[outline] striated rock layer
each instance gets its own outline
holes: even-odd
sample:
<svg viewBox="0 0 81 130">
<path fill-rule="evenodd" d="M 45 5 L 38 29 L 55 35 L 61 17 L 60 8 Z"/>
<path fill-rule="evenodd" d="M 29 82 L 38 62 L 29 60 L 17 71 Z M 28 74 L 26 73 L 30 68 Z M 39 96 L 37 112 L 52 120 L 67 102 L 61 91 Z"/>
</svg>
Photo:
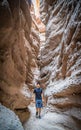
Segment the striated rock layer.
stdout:
<svg viewBox="0 0 81 130">
<path fill-rule="evenodd" d="M 29 114 L 28 113 L 27 106 L 29 105 L 30 101 L 30 93 L 29 88 L 33 87 L 32 86 L 33 77 L 33 71 L 31 71 L 37 67 L 37 57 L 39 50 L 39 38 L 36 31 L 33 31 L 33 27 L 31 30 L 32 22 L 32 20 L 30 12 L 30 7 L 27 0 L 5 0 L 1 0 L 0 3 L 0 102 L 5 106 L 15 111 L 19 116 L 22 122 L 26 120 Z"/>
<path fill-rule="evenodd" d="M 65 118 L 63 123 L 60 125 L 64 126 L 67 130 L 71 129 L 72 130 L 80 130 L 81 128 L 81 100 L 80 102 L 81 96 L 81 0 L 41 0 L 41 16 L 42 20 L 46 25 L 46 43 L 42 49 L 41 52 L 40 67 L 41 65 L 41 81 L 46 84 L 45 94 L 47 97 L 47 102 L 50 107 L 51 105 L 50 109 L 54 109 L 52 111 L 58 112 L 62 112 L 62 114 L 64 114 L 68 115 L 68 119 L 67 120 L 71 119 L 69 126 Z M 72 123 L 74 120 L 75 124 L 73 126 Z"/>
</svg>

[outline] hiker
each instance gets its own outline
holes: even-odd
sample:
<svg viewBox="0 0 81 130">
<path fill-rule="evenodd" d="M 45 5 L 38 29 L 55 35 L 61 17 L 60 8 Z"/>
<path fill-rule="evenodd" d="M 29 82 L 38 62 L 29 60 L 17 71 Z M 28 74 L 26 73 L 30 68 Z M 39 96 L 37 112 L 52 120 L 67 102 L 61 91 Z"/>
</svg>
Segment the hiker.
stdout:
<svg viewBox="0 0 81 130">
<path fill-rule="evenodd" d="M 38 81 L 37 80 L 37 84 L 35 89 L 34 90 L 35 97 L 36 109 L 36 117 L 41 118 L 41 109 L 43 106 L 43 100 L 42 102 L 43 98 L 43 94 L 42 89 L 40 86 L 40 82 Z"/>
</svg>

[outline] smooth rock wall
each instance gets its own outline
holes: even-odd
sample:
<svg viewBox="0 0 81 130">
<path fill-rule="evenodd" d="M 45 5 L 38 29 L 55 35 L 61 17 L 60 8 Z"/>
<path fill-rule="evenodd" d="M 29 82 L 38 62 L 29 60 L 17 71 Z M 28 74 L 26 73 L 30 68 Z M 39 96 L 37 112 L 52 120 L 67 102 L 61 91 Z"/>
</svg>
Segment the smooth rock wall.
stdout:
<svg viewBox="0 0 81 130">
<path fill-rule="evenodd" d="M 34 70 L 37 66 L 37 57 L 39 49 L 39 45 L 40 39 L 39 41 L 39 36 L 37 36 L 37 32 L 32 30 L 32 20 L 30 12 L 30 6 L 27 0 L 3 0 L 1 1 L 0 2 L 0 102 L 5 106 L 13 110 L 14 112 L 18 114 L 22 122 L 26 120 L 29 115 L 29 113 L 27 107 L 29 105 L 31 96 L 30 89 L 33 85 L 33 81 L 34 75 L 32 69 L 33 68 Z"/>
</svg>

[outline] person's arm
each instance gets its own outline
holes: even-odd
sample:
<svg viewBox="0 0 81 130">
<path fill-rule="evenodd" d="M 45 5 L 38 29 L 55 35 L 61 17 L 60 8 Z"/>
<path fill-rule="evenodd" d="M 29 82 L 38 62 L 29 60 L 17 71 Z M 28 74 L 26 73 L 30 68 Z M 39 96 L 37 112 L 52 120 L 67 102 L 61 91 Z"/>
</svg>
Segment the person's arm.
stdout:
<svg viewBox="0 0 81 130">
<path fill-rule="evenodd" d="M 44 94 L 42 92 L 42 99 L 44 102 Z"/>
<path fill-rule="evenodd" d="M 45 106 L 45 102 L 43 90 L 41 94 L 42 98 L 42 101 Z"/>
</svg>

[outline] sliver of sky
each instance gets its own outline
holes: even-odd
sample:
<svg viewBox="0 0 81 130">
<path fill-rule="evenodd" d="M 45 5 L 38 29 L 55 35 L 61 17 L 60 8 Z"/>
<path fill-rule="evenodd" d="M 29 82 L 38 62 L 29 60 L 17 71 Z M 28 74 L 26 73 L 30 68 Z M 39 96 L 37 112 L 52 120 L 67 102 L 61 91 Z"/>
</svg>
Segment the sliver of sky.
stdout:
<svg viewBox="0 0 81 130">
<path fill-rule="evenodd" d="M 39 2 L 40 4 L 39 0 L 32 0 L 34 6 L 35 12 L 35 14 L 38 18 L 40 16 L 39 9 Z"/>
</svg>

